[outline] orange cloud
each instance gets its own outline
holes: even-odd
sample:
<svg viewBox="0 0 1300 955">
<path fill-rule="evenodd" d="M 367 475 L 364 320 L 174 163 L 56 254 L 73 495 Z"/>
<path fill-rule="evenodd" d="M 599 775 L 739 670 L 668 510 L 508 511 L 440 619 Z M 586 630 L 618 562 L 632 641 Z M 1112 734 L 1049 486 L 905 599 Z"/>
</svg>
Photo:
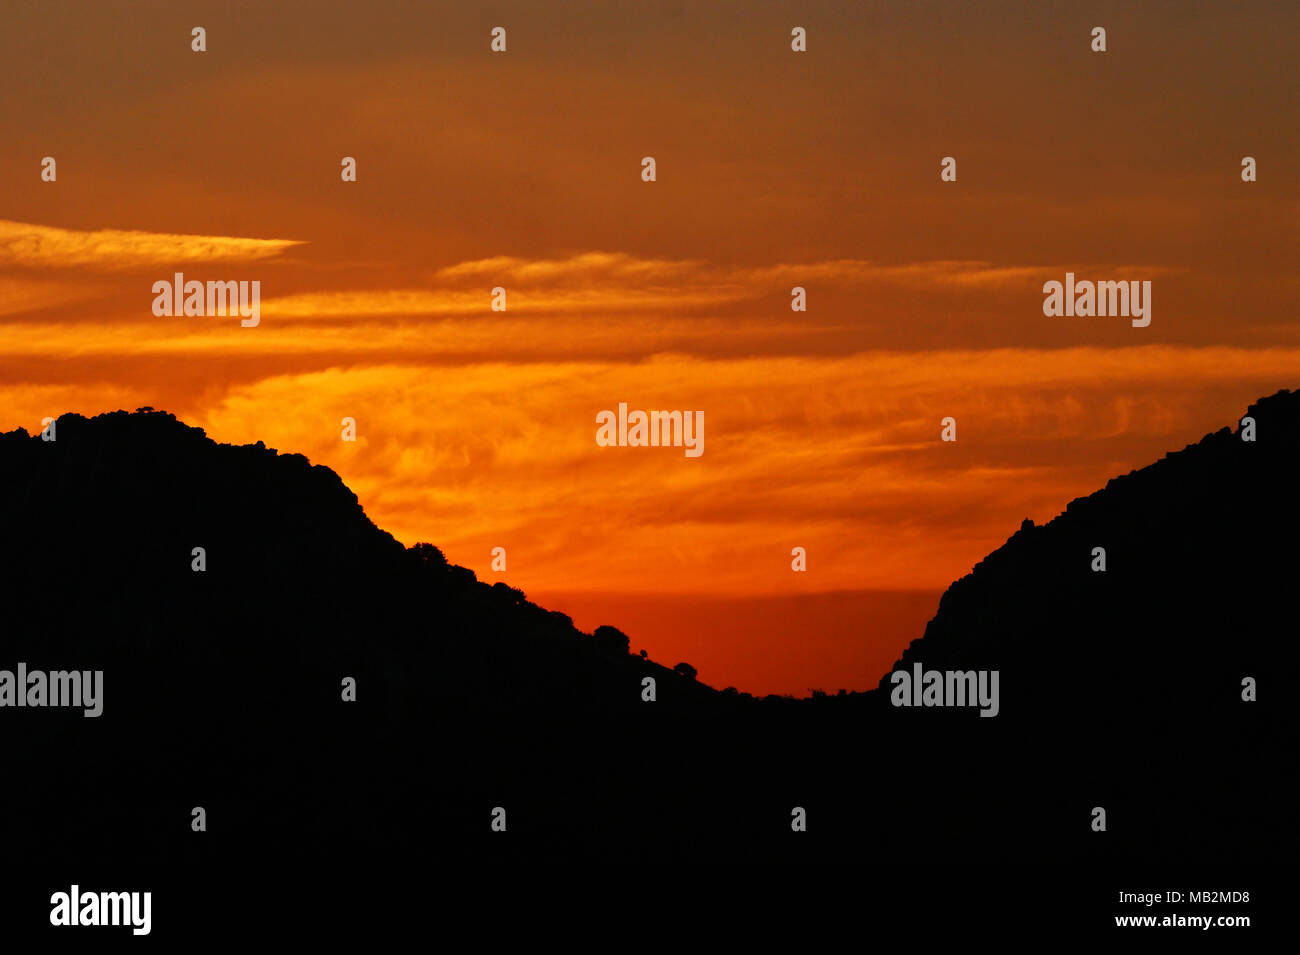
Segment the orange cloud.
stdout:
<svg viewBox="0 0 1300 955">
<path fill-rule="evenodd" d="M 726 268 L 695 260 L 644 259 L 621 253 L 589 252 L 563 259 L 533 260 L 504 256 L 467 261 L 438 270 L 433 277 L 453 286 L 439 289 L 386 289 L 304 293 L 268 299 L 263 303 L 263 314 L 293 318 L 318 318 L 413 315 L 481 315 L 489 312 L 489 288 L 505 287 L 509 310 L 534 313 L 583 313 L 674 310 L 751 302 L 775 292 L 786 294 L 793 285 L 826 282 L 850 286 L 879 283 L 913 286 L 975 289 L 1010 286 L 1065 273 L 1065 266 L 997 266 L 981 261 L 937 261 L 888 266 L 852 259 L 746 268 Z M 1123 278 L 1135 273 L 1149 277 L 1174 271 L 1158 267 L 1102 266 L 1107 274 Z M 468 280 L 478 284 L 472 292 L 462 289 Z"/>
<path fill-rule="evenodd" d="M 245 261 L 269 258 L 303 242 L 297 240 L 263 239 L 161 233 L 114 229 L 82 231 L 0 220 L 0 265 L 51 267 L 81 266 L 102 269 L 119 269 L 145 265 L 218 261 Z"/>
<path fill-rule="evenodd" d="M 301 294 L 268 299 L 262 303 L 262 314 L 267 317 L 308 318 L 409 315 L 491 315 L 489 288 L 473 292 L 412 289 Z M 735 293 L 680 290 L 640 290 L 581 288 L 563 292 L 507 288 L 507 312 L 582 313 L 648 310 L 719 305 L 739 299 Z"/>
<path fill-rule="evenodd" d="M 437 277 L 444 279 L 483 278 L 503 275 L 522 282 L 564 281 L 585 283 L 595 280 L 646 283 L 687 277 L 703 268 L 703 262 L 693 260 L 646 259 L 620 253 L 588 252 L 564 259 L 534 260 L 505 256 L 463 262 L 438 270 Z"/>
</svg>

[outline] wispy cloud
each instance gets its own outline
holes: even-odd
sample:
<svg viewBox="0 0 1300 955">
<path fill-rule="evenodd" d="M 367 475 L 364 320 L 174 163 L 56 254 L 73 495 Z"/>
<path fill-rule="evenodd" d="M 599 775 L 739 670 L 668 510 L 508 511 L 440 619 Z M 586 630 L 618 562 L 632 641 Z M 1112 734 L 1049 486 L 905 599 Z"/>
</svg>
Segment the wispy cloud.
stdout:
<svg viewBox="0 0 1300 955">
<path fill-rule="evenodd" d="M 259 260 L 278 255 L 285 250 L 304 243 L 297 240 L 210 236 L 113 229 L 81 231 L 0 219 L 0 265 L 42 267 L 84 267 L 106 270 L 126 269 L 136 266 L 195 262 Z"/>
<path fill-rule="evenodd" d="M 467 278 L 507 280 L 527 285 L 559 282 L 603 285 L 708 286 L 726 290 L 738 297 L 752 297 L 765 291 L 765 284 L 803 281 L 833 281 L 851 284 L 874 282 L 981 285 L 1005 283 L 1057 272 L 1057 266 L 1008 266 L 973 260 L 940 260 L 886 265 L 863 259 L 841 259 L 749 267 L 724 266 L 695 259 L 645 259 L 621 253 L 589 252 L 562 259 L 531 260 L 504 256 L 464 262 L 441 269 L 435 275 L 440 279 L 455 281 Z"/>
<path fill-rule="evenodd" d="M 853 258 L 741 268 L 690 260 L 642 258 L 623 253 L 589 252 L 560 259 L 530 259 L 502 256 L 466 261 L 437 270 L 432 276 L 440 287 L 341 291 L 297 294 L 264 300 L 262 314 L 295 318 L 320 318 L 413 315 L 480 315 L 489 313 L 490 289 L 499 286 L 506 290 L 509 310 L 534 313 L 657 312 L 734 305 L 789 292 L 793 285 L 828 284 L 849 288 L 879 284 L 946 289 L 952 291 L 993 289 L 1021 284 L 1035 289 L 1044 278 L 1062 275 L 1064 266 L 1009 266 L 980 261 L 946 260 L 888 265 Z M 1157 267 L 1109 266 L 1106 274 L 1122 278 L 1137 273 L 1147 277 L 1171 271 Z"/>
<path fill-rule="evenodd" d="M 316 318 L 416 315 L 492 315 L 490 286 L 477 291 L 414 289 L 306 293 L 265 299 L 260 307 L 265 317 Z M 506 287 L 508 311 L 514 313 L 579 313 L 663 310 L 720 305 L 743 299 L 733 291 L 718 289 L 579 288 L 561 291 L 516 286 Z"/>
<path fill-rule="evenodd" d="M 439 270 L 436 274 L 439 279 L 457 280 L 469 277 L 477 278 L 503 276 L 522 282 L 571 281 L 575 279 L 586 281 L 597 279 L 644 282 L 658 282 L 681 279 L 700 273 L 705 264 L 696 260 L 645 259 L 622 253 L 597 252 L 592 251 L 561 259 L 527 259 L 505 256 L 463 262 Z"/>
</svg>

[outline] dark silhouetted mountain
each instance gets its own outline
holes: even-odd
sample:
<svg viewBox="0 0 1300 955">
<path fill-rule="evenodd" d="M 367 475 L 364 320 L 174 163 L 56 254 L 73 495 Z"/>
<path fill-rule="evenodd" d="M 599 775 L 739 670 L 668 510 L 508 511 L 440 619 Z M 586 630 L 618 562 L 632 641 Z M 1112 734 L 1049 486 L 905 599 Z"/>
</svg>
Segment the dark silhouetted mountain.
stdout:
<svg viewBox="0 0 1300 955">
<path fill-rule="evenodd" d="M 119 865 L 228 868 L 246 865 L 378 867 L 424 860 L 551 858 L 629 862 L 795 859 L 931 866 L 1279 859 L 1295 835 L 1282 809 L 1295 740 L 1281 720 L 1291 673 L 1278 657 L 1291 636 L 1300 448 L 1300 394 L 1283 392 L 1252 405 L 1259 440 L 1247 443 L 1227 428 L 1079 500 L 1042 528 L 1028 523 L 943 595 L 937 614 L 898 666 L 1000 672 L 1000 715 L 989 720 L 973 709 L 891 707 L 888 677 L 876 692 L 760 699 L 706 687 L 687 663 L 670 669 L 628 653 L 628 637 L 610 625 L 588 635 L 505 584 L 484 584 L 426 543 L 408 549 L 373 525 L 333 471 L 261 446 L 220 446 L 165 413 L 63 416 L 53 443 L 21 431 L 0 435 L 0 668 L 104 670 L 104 716 L 85 720 L 79 711 L 0 708 L 7 781 L 0 789 L 0 845 L 86 872 Z M 792 808 L 807 809 L 808 832 L 791 832 Z M 1257 679 L 1259 702 L 1242 702 L 1241 680 Z M 207 810 L 208 832 L 190 831 L 194 806 Z M 1106 807 L 1107 832 L 1090 830 L 1094 806 Z M 507 832 L 491 831 L 491 811 L 506 808 Z M 1107 571 L 1091 570 L 1093 547 L 1105 547 Z M 341 700 L 342 680 L 355 678 L 357 702 Z M 642 701 L 643 678 L 656 679 L 656 702 Z M 193 548 L 205 548 L 206 571 L 192 571 Z"/>
</svg>

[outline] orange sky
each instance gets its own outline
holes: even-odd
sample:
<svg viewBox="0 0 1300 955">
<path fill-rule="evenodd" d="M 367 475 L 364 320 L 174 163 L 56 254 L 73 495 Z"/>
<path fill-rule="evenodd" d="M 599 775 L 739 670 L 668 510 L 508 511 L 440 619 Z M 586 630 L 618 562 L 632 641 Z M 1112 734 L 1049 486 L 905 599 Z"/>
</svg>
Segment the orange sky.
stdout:
<svg viewBox="0 0 1300 955">
<path fill-rule="evenodd" d="M 337 469 L 378 524 L 408 543 L 428 539 L 487 580 L 503 578 L 588 627 L 612 622 L 667 664 L 690 659 L 707 682 L 764 693 L 870 686 L 933 612 L 938 592 L 1030 517 L 1042 522 L 1108 479 L 1234 421 L 1251 398 L 1300 383 L 1296 281 L 1295 5 L 972 4 L 680 3 L 496 3 L 488 13 L 409 4 L 104 4 L 85 10 L 7 7 L 0 36 L 0 182 L 0 427 L 38 429 L 43 416 L 154 405 L 229 442 L 262 441 Z M 1152 323 L 1043 317 L 1041 284 L 1070 270 L 1083 277 L 1153 281 Z M 706 453 L 597 447 L 595 414 L 618 406 L 704 410 Z M 179 270 L 190 278 L 262 282 L 262 324 L 243 329 L 236 318 L 155 318 L 151 285 Z M 1092 26 L 1108 28 L 1108 53 L 1088 50 Z M 507 27 L 508 52 L 489 52 L 489 29 Z M 958 182 L 939 182 L 939 159 L 957 157 Z M 808 28 L 808 53 L 790 53 L 793 25 Z M 791 286 L 808 288 L 808 312 L 790 312 Z M 957 418 L 958 442 L 939 443 L 939 420 Z M 1243 155 L 1257 157 L 1259 182 L 1240 182 Z M 341 157 L 357 157 L 358 182 L 339 181 Z M 191 27 L 208 29 L 208 52 L 190 52 Z M 808 548 L 808 572 L 790 571 L 791 547 Z M 489 311 L 492 287 L 507 288 L 508 312 Z M 41 157 L 57 158 L 58 182 L 40 181 Z M 658 182 L 639 180 L 644 155 L 657 158 Z M 342 417 L 357 419 L 359 441 L 340 441 Z M 507 548 L 508 572 L 490 571 L 494 546 Z"/>
</svg>

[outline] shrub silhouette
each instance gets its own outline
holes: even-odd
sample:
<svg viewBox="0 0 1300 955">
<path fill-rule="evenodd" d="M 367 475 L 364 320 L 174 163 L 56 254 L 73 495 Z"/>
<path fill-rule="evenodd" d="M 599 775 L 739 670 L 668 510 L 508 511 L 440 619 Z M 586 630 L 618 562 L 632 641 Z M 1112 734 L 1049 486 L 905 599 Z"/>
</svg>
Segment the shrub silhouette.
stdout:
<svg viewBox="0 0 1300 955">
<path fill-rule="evenodd" d="M 625 655 L 630 652 L 630 641 L 627 635 L 614 627 L 606 625 L 602 625 L 597 627 L 593 633 L 593 637 L 601 651 L 609 655 L 618 656 Z"/>
<path fill-rule="evenodd" d="M 413 557 L 432 566 L 445 568 L 449 566 L 448 562 L 440 549 L 429 543 L 416 543 L 410 550 Z"/>
</svg>

